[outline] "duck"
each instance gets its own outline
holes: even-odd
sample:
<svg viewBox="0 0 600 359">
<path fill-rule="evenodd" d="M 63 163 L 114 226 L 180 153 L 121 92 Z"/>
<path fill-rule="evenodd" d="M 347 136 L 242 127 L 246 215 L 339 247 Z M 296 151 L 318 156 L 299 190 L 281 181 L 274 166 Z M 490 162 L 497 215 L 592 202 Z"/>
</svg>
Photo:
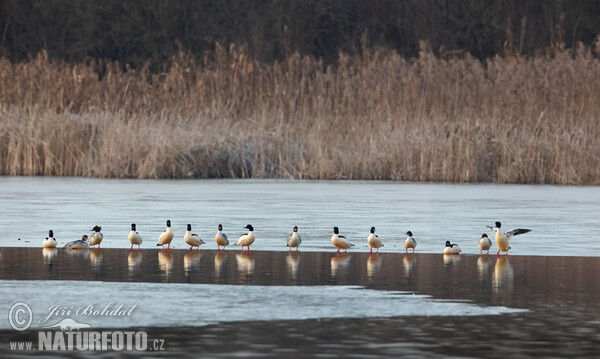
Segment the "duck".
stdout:
<svg viewBox="0 0 600 359">
<path fill-rule="evenodd" d="M 136 224 L 132 222 L 131 226 L 131 230 L 128 236 L 128 240 L 130 241 L 131 245 L 131 246 L 130 250 L 133 251 L 133 247 L 134 245 L 138 245 L 138 252 L 140 249 L 140 247 L 143 241 L 141 236 L 136 230 Z"/>
<path fill-rule="evenodd" d="M 379 248 L 384 246 L 382 242 L 379 238 L 375 233 L 375 227 L 371 227 L 370 229 L 370 233 L 367 239 L 367 241 L 370 247 L 370 252 L 372 255 L 372 249 L 375 248 L 377 249 L 377 253 L 378 253 Z"/>
<path fill-rule="evenodd" d="M 413 237 L 413 233 L 411 231 L 407 231 L 406 233 L 407 237 L 404 242 L 403 244 L 405 248 L 405 253 L 408 254 L 408 249 L 411 248 L 412 248 L 412 253 L 414 254 L 417 243 L 416 241 Z"/>
<path fill-rule="evenodd" d="M 215 236 L 215 240 L 218 246 L 218 251 L 219 251 L 221 246 L 223 246 L 223 250 L 225 250 L 225 247 L 230 244 L 229 243 L 228 237 L 223 233 L 222 232 L 223 228 L 221 224 L 219 224 L 218 227 L 218 231 Z"/>
<path fill-rule="evenodd" d="M 89 248 L 89 245 L 87 241 L 88 240 L 88 236 L 87 235 L 83 235 L 81 239 L 67 243 L 64 247 L 66 249 L 85 249 Z"/>
<path fill-rule="evenodd" d="M 47 236 L 43 241 L 43 247 L 46 248 L 56 248 L 57 244 L 57 240 L 53 237 L 53 230 L 49 230 L 48 238 Z"/>
<path fill-rule="evenodd" d="M 292 247 L 295 247 L 297 252 L 302 241 L 300 236 L 298 234 L 298 228 L 299 227 L 295 226 L 293 228 L 293 232 L 287 237 L 286 244 L 289 248 L 289 251 L 291 251 Z"/>
<path fill-rule="evenodd" d="M 191 224 L 187 224 L 187 230 L 184 236 L 184 240 L 189 246 L 190 244 L 190 251 L 192 251 L 193 247 L 197 247 L 197 248 L 199 252 L 199 246 L 206 243 L 201 239 L 199 238 L 197 234 L 192 234 L 191 232 L 192 228 Z"/>
<path fill-rule="evenodd" d="M 166 227 L 167 226 L 165 231 L 161 233 L 159 237 L 157 246 L 162 246 L 163 251 L 164 249 L 164 245 L 168 245 L 168 246 L 167 250 L 170 251 L 170 244 L 174 236 L 174 235 L 171 229 L 171 221 L 167 219 L 166 223 Z"/>
<path fill-rule="evenodd" d="M 248 252 L 250 252 L 250 246 L 255 240 L 255 236 L 253 233 L 254 229 L 252 225 L 250 224 L 249 224 L 243 228 L 248 229 L 248 233 L 239 237 L 235 244 L 235 245 L 243 247 L 242 248 L 242 252 L 244 251 L 244 247 L 247 247 Z"/>
<path fill-rule="evenodd" d="M 92 229 L 93 233 L 90 238 L 90 246 L 98 246 L 97 249 L 100 249 L 100 243 L 101 243 L 103 239 L 103 234 L 99 231 L 101 231 L 101 227 L 97 225 L 95 225 Z"/>
<path fill-rule="evenodd" d="M 445 255 L 446 254 L 458 254 L 462 251 L 458 244 L 451 244 L 450 241 L 446 241 L 445 247 L 443 251 Z"/>
<path fill-rule="evenodd" d="M 483 233 L 478 243 L 478 246 L 480 250 L 480 256 L 484 250 L 487 251 L 488 256 L 489 254 L 489 249 L 491 248 L 492 242 L 488 237 L 486 233 Z"/>
<path fill-rule="evenodd" d="M 494 226 L 488 226 L 492 231 L 496 232 L 495 236 L 495 240 L 498 248 L 497 256 L 499 257 L 501 251 L 505 252 L 508 257 L 508 252 L 511 248 L 509 245 L 509 240 L 514 236 L 530 232 L 530 229 L 515 229 L 505 233 L 501 233 L 501 222 L 497 221 Z"/>
<path fill-rule="evenodd" d="M 334 233 L 331 238 L 331 241 L 334 246 L 338 248 L 337 253 L 340 254 L 340 250 L 343 249 L 345 250 L 345 253 L 347 253 L 347 249 L 352 246 L 354 246 L 354 244 L 350 243 L 346 238 L 346 237 L 339 235 L 339 231 L 338 227 L 334 227 L 333 230 Z"/>
</svg>

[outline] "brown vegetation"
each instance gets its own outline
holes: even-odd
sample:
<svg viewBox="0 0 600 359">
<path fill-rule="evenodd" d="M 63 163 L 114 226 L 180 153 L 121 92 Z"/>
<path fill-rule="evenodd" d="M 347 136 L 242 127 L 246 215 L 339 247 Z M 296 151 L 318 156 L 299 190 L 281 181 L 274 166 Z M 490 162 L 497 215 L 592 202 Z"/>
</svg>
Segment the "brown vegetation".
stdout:
<svg viewBox="0 0 600 359">
<path fill-rule="evenodd" d="M 295 54 L 271 65 L 250 60 L 243 49 L 219 47 L 200 64 L 182 51 L 174 57 L 169 72 L 154 74 L 145 68 L 123 72 L 118 63 L 105 62 L 106 71 L 100 80 L 97 65 L 82 63 L 74 65 L 48 60 L 44 52 L 30 61 L 15 64 L 0 59 L 0 174 L 151 178 L 222 177 L 403 180 L 425 181 L 580 184 L 600 184 L 600 61 L 582 46 L 569 52 L 561 49 L 542 57 L 524 58 L 517 55 L 490 59 L 482 63 L 467 54 L 438 58 L 424 47 L 418 58 L 408 60 L 389 50 L 366 50 L 362 57 L 340 55 L 338 67 L 326 66 L 316 59 Z"/>
</svg>

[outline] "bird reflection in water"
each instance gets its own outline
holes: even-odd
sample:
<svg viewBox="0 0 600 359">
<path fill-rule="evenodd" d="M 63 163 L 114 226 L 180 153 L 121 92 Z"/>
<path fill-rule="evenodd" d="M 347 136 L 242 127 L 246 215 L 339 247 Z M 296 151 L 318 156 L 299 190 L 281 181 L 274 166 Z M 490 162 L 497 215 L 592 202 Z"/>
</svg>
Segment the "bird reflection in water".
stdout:
<svg viewBox="0 0 600 359">
<path fill-rule="evenodd" d="M 513 287 L 514 283 L 514 272 L 512 267 L 507 256 L 503 256 L 498 258 L 495 265 L 494 276 L 494 292 L 497 293 L 501 290 L 505 289 L 511 291 Z"/>
<path fill-rule="evenodd" d="M 93 271 L 95 272 L 99 272 L 101 270 L 101 266 L 103 261 L 103 255 L 100 249 L 96 250 L 91 250 L 89 254 L 90 263 L 91 263 Z"/>
<path fill-rule="evenodd" d="M 128 264 L 129 276 L 132 277 L 137 273 L 141 265 L 143 257 L 143 254 L 140 252 L 131 252 L 128 256 Z"/>
<path fill-rule="evenodd" d="M 408 254 L 403 257 L 403 264 L 405 273 L 405 277 L 408 279 L 411 275 L 416 263 L 416 255 L 414 254 Z"/>
<path fill-rule="evenodd" d="M 195 268 L 199 266 L 203 254 L 198 251 L 195 252 L 191 251 L 189 253 L 185 254 L 183 259 L 183 263 L 185 274 L 187 277 L 189 275 L 193 268 Z"/>
<path fill-rule="evenodd" d="M 340 254 L 331 258 L 330 264 L 331 266 L 331 277 L 336 277 L 339 273 L 340 272 L 345 270 L 348 266 L 350 262 L 351 258 L 352 257 L 346 254 Z"/>
<path fill-rule="evenodd" d="M 292 279 L 296 279 L 297 277 L 298 272 L 300 263 L 300 256 L 298 252 L 291 252 L 289 251 L 286 257 L 286 262 L 288 270 L 288 272 Z"/>
<path fill-rule="evenodd" d="M 236 259 L 238 270 L 241 275 L 250 276 L 252 276 L 254 272 L 255 265 L 255 261 L 248 252 L 244 252 L 246 253 L 240 253 L 236 254 Z"/>
<path fill-rule="evenodd" d="M 173 264 L 173 259 L 172 254 L 168 251 L 162 251 L 162 250 L 157 252 L 158 254 L 158 265 L 159 269 L 162 273 L 161 276 L 162 276 L 164 280 L 169 280 L 171 275 Z"/>
<path fill-rule="evenodd" d="M 487 278 L 489 273 L 492 266 L 492 261 L 488 255 L 484 255 L 480 255 L 477 260 L 477 268 L 480 281 L 481 280 L 483 280 Z"/>
<path fill-rule="evenodd" d="M 375 255 L 370 255 L 367 260 L 367 275 L 369 280 L 373 280 L 375 276 L 376 276 L 380 269 L 382 264 L 382 258 L 377 254 L 373 254 Z"/>
<path fill-rule="evenodd" d="M 461 259 L 461 255 L 459 254 L 444 254 L 443 257 L 443 261 L 446 266 L 453 266 L 458 265 Z"/>
<path fill-rule="evenodd" d="M 42 253 L 43 257 L 43 261 L 45 264 L 52 265 L 55 258 L 57 256 L 58 250 L 57 248 L 43 248 Z"/>
<path fill-rule="evenodd" d="M 227 255 L 225 251 L 225 250 L 221 251 L 217 251 L 217 252 L 214 257 L 214 268 L 215 278 L 219 278 L 226 267 L 227 259 Z"/>
</svg>

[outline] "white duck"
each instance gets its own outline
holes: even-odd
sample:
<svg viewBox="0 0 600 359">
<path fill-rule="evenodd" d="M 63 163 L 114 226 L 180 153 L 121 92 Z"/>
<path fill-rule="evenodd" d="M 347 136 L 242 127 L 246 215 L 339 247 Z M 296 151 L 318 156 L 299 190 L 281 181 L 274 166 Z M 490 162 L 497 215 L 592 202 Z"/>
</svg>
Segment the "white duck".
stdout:
<svg viewBox="0 0 600 359">
<path fill-rule="evenodd" d="M 370 252 L 372 255 L 372 249 L 375 248 L 377 249 L 377 254 L 379 249 L 379 248 L 384 246 L 382 242 L 379 238 L 375 233 L 375 227 L 371 227 L 369 237 L 368 235 L 367 241 L 370 247 Z"/>
<path fill-rule="evenodd" d="M 136 230 L 136 224 L 132 222 L 131 226 L 131 230 L 128 236 L 128 240 L 130 241 L 131 245 L 131 246 L 130 250 L 133 251 L 133 247 L 134 245 L 138 245 L 138 252 L 143 241 L 141 236 Z"/>
<path fill-rule="evenodd" d="M 220 250 L 220 247 L 223 246 L 223 250 L 225 250 L 225 247 L 230 244 L 229 243 L 228 237 L 223 233 L 222 232 L 223 228 L 221 224 L 219 224 L 218 227 L 218 231 L 215 236 L 215 240 L 218 246 L 218 250 Z"/>
<path fill-rule="evenodd" d="M 53 237 L 53 230 L 49 230 L 49 232 L 48 237 L 47 237 L 43 240 L 43 244 L 44 248 L 56 248 L 57 244 L 57 240 Z"/>
<path fill-rule="evenodd" d="M 299 248 L 299 246 L 302 242 L 300 237 L 298 234 L 298 227 L 294 225 L 292 234 L 291 234 L 287 237 L 286 244 L 289 248 L 289 251 L 291 251 L 292 247 L 295 247 L 297 252 Z"/>
<path fill-rule="evenodd" d="M 484 250 L 487 251 L 488 256 L 489 255 L 489 251 L 492 245 L 492 241 L 488 238 L 487 234 L 483 233 L 478 243 L 478 246 L 480 250 L 480 256 Z"/>
<path fill-rule="evenodd" d="M 88 236 L 87 235 L 83 235 L 81 239 L 67 243 L 64 247 L 66 249 L 88 249 L 89 245 L 87 241 L 88 240 Z"/>
<path fill-rule="evenodd" d="M 101 227 L 97 225 L 92 228 L 93 233 L 90 238 L 90 245 L 93 246 L 98 246 L 97 249 L 100 249 L 100 243 L 101 243 L 103 239 L 103 234 L 99 231 L 101 231 Z"/>
<path fill-rule="evenodd" d="M 496 232 L 495 236 L 495 240 L 498 248 L 497 256 L 499 256 L 501 251 L 506 252 L 506 255 L 508 255 L 508 251 L 512 248 L 509 245 L 509 239 L 514 236 L 530 232 L 530 229 L 515 229 L 505 233 L 501 232 L 501 222 L 495 222 L 495 227 L 489 226 L 487 227 Z"/>
<path fill-rule="evenodd" d="M 444 250 L 443 249 L 444 254 L 460 254 L 462 251 L 458 244 L 451 244 L 450 241 L 446 241 L 446 244 Z"/>
<path fill-rule="evenodd" d="M 162 246 L 163 251 L 164 249 L 164 245 L 168 245 L 168 246 L 167 250 L 170 251 L 170 244 L 174 236 L 174 235 L 171 229 L 171 221 L 167 219 L 166 223 L 166 227 L 167 226 L 165 231 L 161 233 L 159 237 L 157 246 Z"/>
<path fill-rule="evenodd" d="M 405 253 L 408 254 L 408 249 L 411 248 L 412 248 L 412 253 L 414 254 L 417 243 L 416 241 L 413 237 L 413 233 L 411 231 L 407 231 L 406 233 L 407 237 L 404 242 L 403 244 L 405 248 Z"/>
<path fill-rule="evenodd" d="M 193 247 L 197 247 L 197 248 L 199 252 L 199 246 L 203 244 L 205 244 L 205 242 L 199 238 L 197 234 L 192 234 L 191 232 L 192 228 L 191 224 L 187 224 L 187 230 L 184 236 L 184 240 L 189 246 L 190 244 L 190 251 L 192 251 Z"/>
<path fill-rule="evenodd" d="M 249 253 L 250 249 L 250 245 L 255 241 L 255 236 L 253 233 L 254 230 L 252 225 L 249 224 L 243 228 L 248 229 L 248 233 L 239 237 L 235 244 L 235 245 L 243 247 L 242 248 L 242 252 L 244 251 L 244 247 L 247 247 Z"/>
<path fill-rule="evenodd" d="M 340 249 L 344 249 L 346 253 L 348 248 L 355 245 L 347 241 L 346 237 L 339 235 L 339 231 L 338 227 L 334 227 L 333 229 L 334 233 L 331 238 L 331 241 L 334 246 L 338 248 L 337 253 L 340 254 Z"/>
</svg>

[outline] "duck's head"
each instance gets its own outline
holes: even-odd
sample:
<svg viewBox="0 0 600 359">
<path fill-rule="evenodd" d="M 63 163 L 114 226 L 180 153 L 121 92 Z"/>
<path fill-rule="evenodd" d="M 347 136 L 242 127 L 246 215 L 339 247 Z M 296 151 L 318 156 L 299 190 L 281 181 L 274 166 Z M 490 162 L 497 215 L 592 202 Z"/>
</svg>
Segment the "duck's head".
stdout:
<svg viewBox="0 0 600 359">
<path fill-rule="evenodd" d="M 371 227 L 370 232 L 371 233 L 375 233 L 375 227 Z"/>
<path fill-rule="evenodd" d="M 488 238 L 488 235 L 485 233 L 483 233 L 481 237 L 482 238 Z"/>
<path fill-rule="evenodd" d="M 187 231 L 191 231 L 192 229 L 192 228 L 191 224 L 187 224 Z"/>
<path fill-rule="evenodd" d="M 450 241 L 446 241 L 445 247 L 446 246 L 447 247 L 451 247 L 451 245 Z"/>
<path fill-rule="evenodd" d="M 298 232 L 298 227 L 296 226 L 293 227 L 293 232 Z"/>
<path fill-rule="evenodd" d="M 131 225 L 131 230 L 134 231 L 136 230 L 136 225 L 137 224 L 133 223 Z"/>
<path fill-rule="evenodd" d="M 252 225 L 250 224 L 247 225 L 243 228 L 245 228 L 249 230 L 249 231 L 253 231 L 254 229 Z"/>
<path fill-rule="evenodd" d="M 495 223 L 495 227 L 499 229 L 501 228 L 501 222 L 497 221 Z"/>
<path fill-rule="evenodd" d="M 406 235 L 412 237 L 413 235 L 414 234 L 410 231 L 408 231 L 407 230 Z"/>
<path fill-rule="evenodd" d="M 334 227 L 333 230 L 334 234 L 339 234 L 339 230 L 338 227 Z"/>
<path fill-rule="evenodd" d="M 166 226 L 169 227 L 171 227 L 171 221 L 169 220 L 166 221 Z"/>
<path fill-rule="evenodd" d="M 218 226 L 218 230 L 221 231 L 223 230 L 222 224 L 219 224 Z"/>
<path fill-rule="evenodd" d="M 53 230 L 49 230 L 49 238 L 52 238 L 53 236 Z"/>
<path fill-rule="evenodd" d="M 87 235 L 83 235 L 81 239 L 81 240 L 85 242 L 88 238 L 88 236 Z"/>
<path fill-rule="evenodd" d="M 98 232 L 102 231 L 101 230 L 101 227 L 97 225 L 95 225 L 92 229 L 91 231 Z"/>
</svg>

